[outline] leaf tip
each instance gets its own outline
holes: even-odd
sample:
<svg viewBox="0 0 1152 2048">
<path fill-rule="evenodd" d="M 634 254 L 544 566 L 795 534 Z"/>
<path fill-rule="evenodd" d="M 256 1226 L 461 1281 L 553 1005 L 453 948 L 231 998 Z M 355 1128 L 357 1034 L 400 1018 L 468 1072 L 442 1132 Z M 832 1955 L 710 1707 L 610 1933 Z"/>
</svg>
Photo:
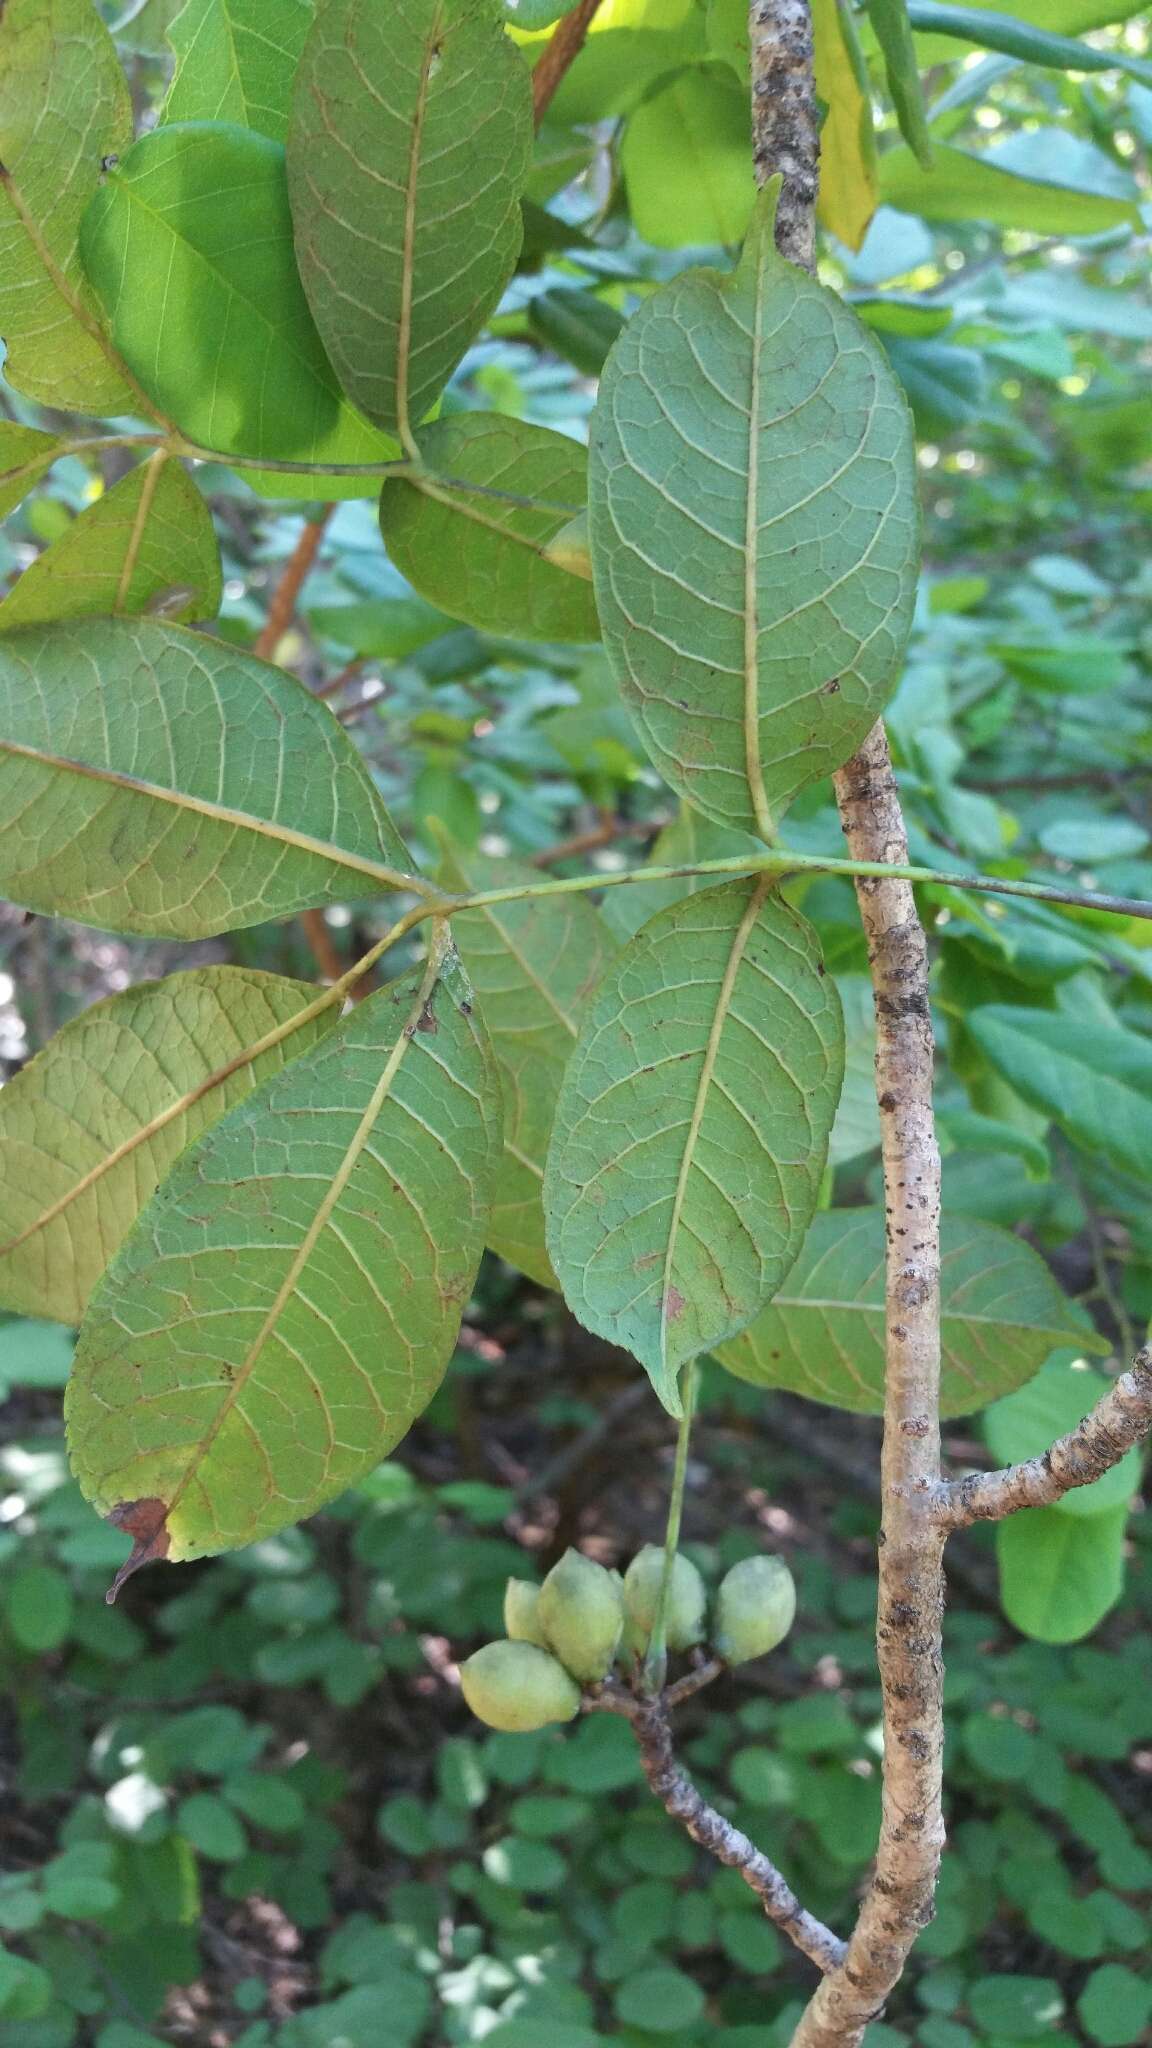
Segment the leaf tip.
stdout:
<svg viewBox="0 0 1152 2048">
<path fill-rule="evenodd" d="M 144 1497 L 136 1500 L 117 1503 L 109 1512 L 107 1519 L 110 1524 L 131 1536 L 133 1544 L 130 1554 L 117 1571 L 106 1595 L 107 1604 L 112 1605 L 126 1581 L 146 1563 L 166 1559 L 169 1553 L 170 1539 L 167 1523 L 168 1504 L 158 1497 Z"/>
</svg>

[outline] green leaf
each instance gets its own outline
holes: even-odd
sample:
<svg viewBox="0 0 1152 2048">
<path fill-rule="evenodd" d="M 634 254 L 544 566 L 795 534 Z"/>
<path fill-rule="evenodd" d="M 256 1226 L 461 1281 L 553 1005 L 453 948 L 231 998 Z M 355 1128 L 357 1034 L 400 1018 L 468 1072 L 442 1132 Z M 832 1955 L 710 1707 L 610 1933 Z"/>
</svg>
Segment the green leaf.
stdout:
<svg viewBox="0 0 1152 2048">
<path fill-rule="evenodd" d="M 16 1386 L 50 1387 L 57 1388 L 65 1385 L 71 1369 L 73 1346 L 71 1334 L 53 1322 L 22 1318 L 4 1319 L 0 1326 L 0 1396 L 5 1397 Z"/>
<path fill-rule="evenodd" d="M 845 1035 L 845 1075 L 829 1145 L 829 1160 L 834 1167 L 856 1160 L 880 1147 L 879 1115 L 876 1102 L 875 1065 L 876 1030 L 873 993 L 870 979 L 863 974 L 837 976 L 837 984 L 844 1013 Z"/>
<path fill-rule="evenodd" d="M 768 832 L 794 794 L 845 761 L 883 707 L 897 678 L 914 600 L 918 537 L 911 429 L 906 404 L 877 344 L 836 297 L 775 254 L 770 195 L 755 220 L 739 267 L 732 275 L 692 271 L 654 292 L 629 323 L 606 367 L 594 422 L 589 475 L 590 528 L 597 597 L 608 655 L 652 760 L 674 788 L 716 821 Z"/>
<path fill-rule="evenodd" d="M 1077 2014 L 1086 2032 L 1103 2048 L 1128 2048 L 1146 2038 L 1146 2030 L 1152 2018 L 1152 1982 L 1121 1964 L 1107 1963 L 1091 1972 L 1077 2002 Z"/>
<path fill-rule="evenodd" d="M 617 309 L 589 291 L 556 286 L 534 296 L 528 308 L 529 322 L 539 338 L 586 376 L 598 376 L 610 349 L 625 325 L 624 317 Z"/>
<path fill-rule="evenodd" d="M 179 462 L 160 450 L 83 510 L 62 535 L 25 570 L 0 606 L 0 631 L 93 615 L 136 614 L 161 607 L 170 619 L 208 619 L 215 616 L 221 600 L 220 556 L 211 516 L 204 499 Z"/>
<path fill-rule="evenodd" d="M 1056 1508 L 1027 1509 L 1013 1513 L 995 1527 L 1001 1603 L 1006 1617 L 1020 1632 L 1043 1643 L 1060 1644 L 1075 1642 L 1090 1634 L 1120 1598 L 1123 1589 L 1125 1533 L 1129 1516 L 1126 1506 L 1083 1518 L 1065 1515 Z"/>
<path fill-rule="evenodd" d="M 63 1572 L 50 1564 L 28 1563 L 18 1567 L 7 1579 L 4 1590 L 4 1619 L 21 1649 L 34 1654 L 43 1654 L 58 1649 L 69 1635 L 73 1611 L 71 1587 Z"/>
<path fill-rule="evenodd" d="M 344 388 L 365 413 L 404 441 L 430 407 L 497 302 L 512 273 L 523 237 L 519 201 L 532 150 L 531 90 L 527 67 L 505 34 L 498 0 L 409 0 L 403 9 L 381 9 L 377 0 L 320 0 L 295 85 L 289 135 L 289 183 L 300 272 L 319 330 Z"/>
<path fill-rule="evenodd" d="M 581 511 L 586 499 L 587 455 L 582 445 L 550 429 L 492 413 L 471 412 L 454 416 L 420 432 L 421 469 L 409 478 L 386 481 L 380 500 L 381 527 L 390 558 L 425 599 L 483 631 L 579 642 L 598 638 L 597 615 L 591 585 L 546 560 L 547 544 Z"/>
<path fill-rule="evenodd" d="M 1005 1973 L 980 1978 L 971 1985 L 967 2000 L 973 2019 L 988 2032 L 1024 2041 L 1046 2035 L 1064 2014 L 1064 2000 L 1055 1979 Z"/>
<path fill-rule="evenodd" d="M 1076 1428 L 1111 1384 L 1103 1375 L 1086 1368 L 1083 1361 L 1065 1356 L 1052 1361 L 1031 1382 L 991 1406 L 982 1419 L 983 1434 L 995 1461 L 1007 1465 L 1044 1454 L 1055 1440 Z M 1127 1508 L 1140 1483 L 1141 1452 L 1134 1448 L 1098 1480 L 1068 1492 L 1052 1511 L 1083 1518 L 1118 1507 Z"/>
<path fill-rule="evenodd" d="M 476 989 L 499 1069 L 504 1105 L 504 1151 L 494 1193 L 488 1242 L 497 1253 L 544 1285 L 556 1285 L 545 1245 L 542 1187 L 547 1150 L 564 1069 L 577 1038 L 579 1019 L 616 947 L 596 908 L 583 896 L 574 894 L 495 905 L 453 917 L 453 928 L 467 972 Z M 450 847 L 440 868 L 442 886 L 462 893 L 516 886 L 541 879 L 528 868 Z"/>
<path fill-rule="evenodd" d="M 682 70 L 643 99 L 627 120 L 620 152 L 633 225 L 644 240 L 658 247 L 678 248 L 690 244 L 735 244 L 745 235 L 754 206 L 749 98 L 746 90 L 731 77 L 726 67 L 713 66 Z"/>
<path fill-rule="evenodd" d="M 815 1217 L 786 1285 L 743 1335 L 716 1352 L 720 1364 L 751 1384 L 784 1388 L 850 1411 L 880 1413 L 884 1403 L 884 1227 L 880 1209 L 826 1210 Z M 1076 1343 L 1083 1348 L 1107 1348 L 1085 1328 L 1083 1315 L 1062 1293 L 1042 1259 L 1021 1240 L 992 1225 L 963 1217 L 944 1220 L 942 1267 L 943 1414 L 968 1414 L 1031 1376 L 1056 1344 Z"/>
<path fill-rule="evenodd" d="M 820 222 L 850 250 L 859 250 L 878 202 L 878 167 L 869 79 L 848 0 L 812 0 L 816 94 L 826 109 L 820 136 L 820 175 L 817 211 Z"/>
<path fill-rule="evenodd" d="M 713 822 L 684 802 L 674 820 L 660 832 L 651 849 L 649 864 L 653 867 L 691 867 L 708 860 L 759 854 L 763 844 L 751 835 Z M 606 890 L 601 914 L 619 941 L 629 939 L 658 911 L 717 884 L 716 876 L 696 874 L 665 881 L 644 881 Z"/>
<path fill-rule="evenodd" d="M 282 143 L 286 138 L 291 85 L 313 16 L 307 0 L 188 0 L 172 22 L 167 36 L 176 57 L 175 75 L 161 111 L 161 122 L 224 121 L 247 127 Z"/>
<path fill-rule="evenodd" d="M 702 2018 L 705 2008 L 705 1994 L 691 1977 L 669 1965 L 654 1965 L 625 1978 L 615 1993 L 615 2011 L 622 2022 L 642 2028 L 650 2034 L 680 2034 Z"/>
<path fill-rule="evenodd" d="M 45 474 L 66 447 L 59 437 L 5 420 L 0 422 L 0 518 L 6 518 Z"/>
<path fill-rule="evenodd" d="M 345 404 L 311 317 L 295 266 L 283 149 L 269 138 L 227 123 L 187 123 L 162 126 L 129 149 L 88 208 L 80 234 L 85 266 L 107 315 L 116 346 L 146 391 L 194 442 L 213 450 L 254 460 L 379 464 L 397 457 L 398 447 Z M 323 480 L 331 496 L 365 491 L 365 480 Z"/>
<path fill-rule="evenodd" d="M 1134 199 L 1079 187 L 1073 178 L 1054 176 L 1059 163 L 1046 161 L 1047 175 L 1042 179 L 993 160 L 987 153 L 982 156 L 937 144 L 933 171 L 923 172 L 909 149 L 902 145 L 884 154 L 880 162 L 881 190 L 885 204 L 928 221 L 978 221 L 986 224 L 1020 228 L 1039 235 L 1090 235 L 1140 220 Z"/>
<path fill-rule="evenodd" d="M 102 159 L 128 146 L 132 133 L 132 106 L 111 39 L 90 0 L 8 0 L 0 16 L 0 330 L 7 347 L 4 377 L 19 391 L 47 405 L 99 414 L 132 411 L 134 397 L 104 339 L 82 269 L 78 247 L 80 219 L 97 186 Z"/>
<path fill-rule="evenodd" d="M 347 649 L 355 658 L 400 661 L 446 633 L 456 630 L 457 621 L 414 595 L 356 601 L 346 604 L 307 607 L 307 615 L 313 631 Z"/>
<path fill-rule="evenodd" d="M 868 0 L 868 16 L 883 55 L 887 83 L 901 133 L 919 164 L 927 171 L 933 166 L 934 150 L 925 108 L 918 61 L 909 18 L 908 0 Z"/>
<path fill-rule="evenodd" d="M 393 887 L 409 859 L 350 740 L 325 706 L 286 673 L 206 637 L 156 621 L 87 620 L 14 632 L 0 642 L 0 811 L 9 821 L 0 844 L 0 887 L 17 903 L 112 930 L 196 938 L 292 914 L 301 908 Z"/>
<path fill-rule="evenodd" d="M 793 1262 L 817 1199 L 843 1067 L 843 1035 L 838 996 L 822 970 L 813 932 L 762 880 L 712 888 L 658 913 L 625 948 L 601 983 L 564 1076 L 545 1178 L 548 1250 L 570 1306 L 583 1324 L 636 1354 L 669 1412 L 678 1413 L 680 1366 L 740 1330 L 772 1294 Z"/>
<path fill-rule="evenodd" d="M 142 1207 L 189 1142 L 291 1059 L 307 1050 L 339 1020 L 336 1003 L 305 1023 L 297 1021 L 318 996 L 313 986 L 244 968 L 213 965 L 135 987 L 89 1008 L 63 1028 L 0 1092 L 0 1197 L 6 1222 L 0 1252 L 0 1301 L 21 1313 L 78 1322 L 92 1289 Z"/>
<path fill-rule="evenodd" d="M 134 1501 L 144 1518 L 129 1523 L 139 1552 L 178 1560 L 253 1542 L 313 1512 L 369 1470 L 400 1440 L 440 1383 L 478 1267 L 500 1139 L 498 1085 L 462 979 L 453 965 L 438 979 L 434 953 L 428 966 L 365 1001 L 336 1031 L 269 1081 L 192 1145 L 143 1212 L 94 1296 L 79 1343 L 67 1400 L 70 1453 L 83 1492 L 106 1515 Z"/>
<path fill-rule="evenodd" d="M 1010 1005 L 992 1005 L 969 1012 L 964 1023 L 988 1059 L 1028 1103 L 1052 1116 L 1073 1141 L 1092 1153 L 1101 1153 L 1119 1168 L 1143 1181 L 1152 1147 L 1152 1044 L 1119 1025 L 1101 1029 L 1095 1019 Z"/>
<path fill-rule="evenodd" d="M 1049 33 L 1044 27 L 989 8 L 938 4 L 938 0 L 905 0 L 913 29 L 964 40 L 1045 68 L 1089 73 L 1119 70 L 1146 83 L 1152 83 L 1152 66 L 1115 45 L 1103 49 L 1065 36 Z"/>
<path fill-rule="evenodd" d="M 237 1816 L 224 1800 L 210 1793 L 200 1792 L 185 1798 L 178 1807 L 175 1818 L 176 1827 L 200 1854 L 213 1861 L 234 1862 L 244 1855 L 248 1846 L 246 1831 Z"/>
</svg>

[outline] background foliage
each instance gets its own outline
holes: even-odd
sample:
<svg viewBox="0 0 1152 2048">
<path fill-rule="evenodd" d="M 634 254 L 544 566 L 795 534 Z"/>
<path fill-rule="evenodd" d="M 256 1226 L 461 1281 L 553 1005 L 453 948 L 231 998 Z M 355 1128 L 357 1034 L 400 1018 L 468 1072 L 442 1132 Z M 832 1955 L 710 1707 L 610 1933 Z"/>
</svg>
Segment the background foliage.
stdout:
<svg viewBox="0 0 1152 2048">
<path fill-rule="evenodd" d="M 70 1340 L 55 1326 L 12 1318 L 0 1327 L 5 1388 L 0 1606 L 8 1682 L 0 2023 L 3 2048 L 130 2048 L 144 2040 L 307 2048 L 375 2042 L 386 2010 L 396 2046 L 491 2039 L 502 2048 L 784 2040 L 803 1978 L 738 1882 L 708 1873 L 643 1794 L 627 1728 L 605 1718 L 556 1737 L 480 1737 L 452 1683 L 452 1657 L 496 1630 L 504 1576 L 543 1567 L 574 1536 L 614 1563 L 654 1534 L 667 1472 L 666 1429 L 619 1360 L 582 1337 L 544 1290 L 489 1259 L 447 1385 L 404 1451 L 312 1524 L 179 1578 L 151 1573 L 111 1612 L 101 1594 L 127 1543 L 94 1521 L 66 1474 L 58 1418 Z M 1146 897 L 1152 878 L 1149 574 L 1143 545 L 1152 476 L 1146 162 L 1152 115 L 1146 23 L 1104 0 L 1027 0 L 1015 36 L 922 0 L 911 10 L 927 115 L 919 117 L 883 9 L 816 8 L 824 139 L 824 270 L 881 340 L 914 405 L 927 549 L 908 668 L 888 717 L 918 861 L 1059 878 Z M 1021 2041 L 1139 2043 L 1152 2020 L 1148 1544 L 1129 1469 L 1114 1483 L 956 1543 L 948 1626 L 951 1857 L 937 1917 L 875 2047 L 1010 2048 Z M 443 825 L 465 861 L 546 855 L 553 868 L 728 853 L 725 831 L 682 816 L 648 764 L 591 639 L 589 586 L 501 552 L 458 625 L 456 579 L 405 581 L 425 555 L 452 564 L 454 512 L 389 485 L 383 553 L 373 504 L 341 499 L 276 653 L 334 705 L 406 838 L 432 867 Z M 1152 1239 L 1145 1189 L 1152 1123 L 1148 925 L 965 899 L 943 885 L 921 891 L 933 942 L 946 1208 L 957 1233 L 999 1227 L 1041 1256 L 1028 1392 L 948 1429 L 957 1456 L 1019 1456 L 1082 1412 L 1085 1356 L 1129 1352 L 1152 1314 Z M 496 475 L 543 462 L 533 428 L 584 435 L 600 366 L 624 316 L 703 253 L 725 266 L 751 211 L 743 10 L 720 0 L 608 0 L 534 148 L 526 256 L 446 394 L 439 435 Z M 875 1841 L 877 1696 L 871 1659 L 872 1431 L 796 1394 L 874 1406 L 874 1392 L 837 1382 L 838 1360 L 867 1358 L 867 1314 L 847 1304 L 822 1353 L 785 1302 L 800 1373 L 752 1358 L 709 1376 L 688 1504 L 688 1545 L 714 1571 L 769 1538 L 791 1557 L 802 1613 L 787 1656 L 731 1682 L 688 1722 L 687 1760 L 712 1793 L 773 1843 L 817 1911 L 842 1919 Z M 42 391 L 2 394 L 21 460 L 44 468 L 0 541 L 1 628 L 99 609 L 148 470 L 117 449 L 84 463 L 33 438 L 70 433 L 68 375 L 54 363 Z M 279 48 L 250 38 L 256 0 L 145 0 L 118 32 L 139 122 L 217 119 L 250 127 L 231 174 L 259 208 L 308 9 L 277 0 Z M 319 509 L 298 485 L 166 462 L 132 596 L 141 609 L 180 586 L 174 617 L 210 615 L 222 582 L 222 639 L 252 646 L 283 563 Z M 89 1001 L 176 966 L 220 962 L 308 977 L 313 967 L 299 925 L 262 925 L 191 953 L 10 914 L 1 926 L 0 1047 L 11 1071 Z M 850 1077 L 825 1198 L 863 1212 L 879 1199 L 862 943 L 846 883 L 795 886 L 846 998 Z M 361 461 L 393 446 L 387 404 L 345 417 L 321 348 L 286 402 L 314 406 L 325 458 Z M 373 909 L 333 902 L 320 941 L 346 965 L 381 928 Z M 791 845 L 840 849 L 826 783 L 792 811 Z M 1015 1342 L 1005 1307 L 970 1301 L 960 1360 Z M 663 905 L 659 886 L 605 892 L 600 915 L 619 937 Z M 110 78 L 87 98 L 122 149 L 131 114 Z M 291 264 L 268 279 L 269 302 L 298 317 Z M 1073 64 L 1036 33 L 1090 37 Z M 536 467 L 534 491 L 567 484 Z"/>
</svg>

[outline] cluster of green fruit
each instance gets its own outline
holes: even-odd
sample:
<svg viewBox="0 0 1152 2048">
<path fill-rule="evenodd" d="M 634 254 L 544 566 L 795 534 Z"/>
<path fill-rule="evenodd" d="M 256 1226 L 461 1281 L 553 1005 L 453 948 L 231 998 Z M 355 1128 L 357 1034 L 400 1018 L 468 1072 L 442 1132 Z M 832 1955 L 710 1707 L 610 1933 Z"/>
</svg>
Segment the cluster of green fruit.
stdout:
<svg viewBox="0 0 1152 2048">
<path fill-rule="evenodd" d="M 461 1665 L 462 1690 L 474 1714 L 491 1728 L 520 1733 L 574 1718 L 581 1705 L 581 1687 L 602 1684 L 618 1661 L 634 1674 L 645 1656 L 656 1621 L 665 1567 L 664 1550 L 646 1545 L 622 1577 L 570 1548 L 539 1587 L 527 1581 L 509 1579 L 503 1612 L 508 1639 L 485 1645 Z M 795 1614 L 795 1586 L 787 1566 L 776 1556 L 757 1556 L 738 1563 L 723 1578 L 716 1596 L 710 1643 L 718 1657 L 732 1666 L 773 1650 L 789 1631 Z M 664 1639 L 669 1652 L 687 1651 L 705 1642 L 708 1591 L 695 1564 L 679 1553 L 674 1557 L 664 1612 Z"/>
</svg>

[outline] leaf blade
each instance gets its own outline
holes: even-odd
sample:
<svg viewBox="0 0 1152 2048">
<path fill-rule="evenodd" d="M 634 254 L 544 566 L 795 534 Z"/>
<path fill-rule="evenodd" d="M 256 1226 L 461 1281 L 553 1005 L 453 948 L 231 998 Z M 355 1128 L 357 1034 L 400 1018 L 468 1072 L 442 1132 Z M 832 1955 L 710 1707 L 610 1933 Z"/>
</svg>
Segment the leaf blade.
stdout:
<svg viewBox="0 0 1152 2048">
<path fill-rule="evenodd" d="M 814 1217 L 803 1248 L 783 1289 L 744 1333 L 715 1351 L 721 1365 L 754 1385 L 780 1387 L 852 1412 L 880 1413 L 884 1405 L 884 1215 L 877 1209 L 825 1211 Z M 1105 1349 L 1061 1293 L 1042 1260 L 1021 1241 L 993 1225 L 958 1216 L 944 1221 L 942 1263 L 943 1415 L 965 1414 L 1030 1378 L 1053 1346 L 1073 1342 L 1082 1348 Z"/>
<path fill-rule="evenodd" d="M 67 1402 L 70 1455 L 84 1494 L 107 1514 L 149 1506 L 153 1527 L 137 1536 L 174 1560 L 236 1547 L 312 1512 L 363 1473 L 402 1437 L 440 1380 L 479 1261 L 500 1130 L 490 1055 L 472 1017 L 459 970 L 431 965 L 366 1001 L 315 1049 L 266 1084 L 192 1146 L 146 1209 L 95 1294 L 80 1340 Z"/>
<path fill-rule="evenodd" d="M 840 301 L 775 254 L 770 201 L 757 214 L 739 269 L 729 277 L 691 271 L 652 294 L 630 322 L 605 367 L 590 447 L 589 510 L 596 595 L 609 659 L 651 759 L 674 788 L 715 821 L 765 833 L 798 790 L 842 763 L 874 720 L 894 685 L 914 602 L 917 535 L 912 439 L 905 400 L 878 346 Z"/>
<path fill-rule="evenodd" d="M 965 1024 L 989 1061 L 1031 1105 L 1050 1114 L 1076 1143 L 1091 1151 L 1101 1151 L 1120 1169 L 1144 1180 L 1152 1138 L 1152 1050 L 1144 1039 L 1120 1025 L 1104 1030 L 1066 1014 L 1009 1005 L 990 1005 L 970 1011 Z"/>
<path fill-rule="evenodd" d="M 500 11 L 491 0 L 412 0 L 385 15 L 371 0 L 321 0 L 297 73 L 288 143 L 289 184 L 301 276 L 320 332 L 344 389 L 367 415 L 408 445 L 412 429 L 429 409 L 513 273 L 522 233 L 518 202 L 530 159 L 532 132 L 530 80 L 523 61 L 504 33 Z"/>
<path fill-rule="evenodd" d="M 153 620 L 83 620 L 15 631 L 0 639 L 0 791 L 9 823 L 0 842 L 0 884 L 15 901 L 112 930 L 201 938 L 361 891 L 394 887 L 409 859 L 351 743 L 326 708 L 285 673 L 200 635 Z M 67 830 L 60 832 L 59 806 L 66 805 Z"/>
<path fill-rule="evenodd" d="M 7 1239 L 0 1247 L 0 1300 L 19 1313 L 77 1323 L 94 1286 L 144 1204 L 187 1144 L 285 1061 L 303 1052 L 337 1022 L 337 1005 L 308 1021 L 302 1015 L 317 999 L 313 986 L 239 967 L 193 969 L 98 1002 L 67 1025 L 0 1093 L 0 1171 Z"/>
<path fill-rule="evenodd" d="M 545 1179 L 549 1252 L 572 1310 L 587 1327 L 635 1352 L 667 1408 L 677 1412 L 679 1367 L 746 1325 L 787 1272 L 815 1207 L 842 1070 L 842 1026 L 835 989 L 822 973 L 811 929 L 761 881 L 708 889 L 662 911 L 626 946 L 601 983 L 565 1073 Z M 765 1064 L 752 1093 L 747 1076 L 761 1059 Z"/>
<path fill-rule="evenodd" d="M 226 120 L 252 129 L 282 143 L 286 138 L 291 83 L 311 22 L 311 11 L 306 0 L 188 0 L 169 26 L 168 39 L 176 56 L 175 73 L 160 115 L 161 122 Z"/>
</svg>

